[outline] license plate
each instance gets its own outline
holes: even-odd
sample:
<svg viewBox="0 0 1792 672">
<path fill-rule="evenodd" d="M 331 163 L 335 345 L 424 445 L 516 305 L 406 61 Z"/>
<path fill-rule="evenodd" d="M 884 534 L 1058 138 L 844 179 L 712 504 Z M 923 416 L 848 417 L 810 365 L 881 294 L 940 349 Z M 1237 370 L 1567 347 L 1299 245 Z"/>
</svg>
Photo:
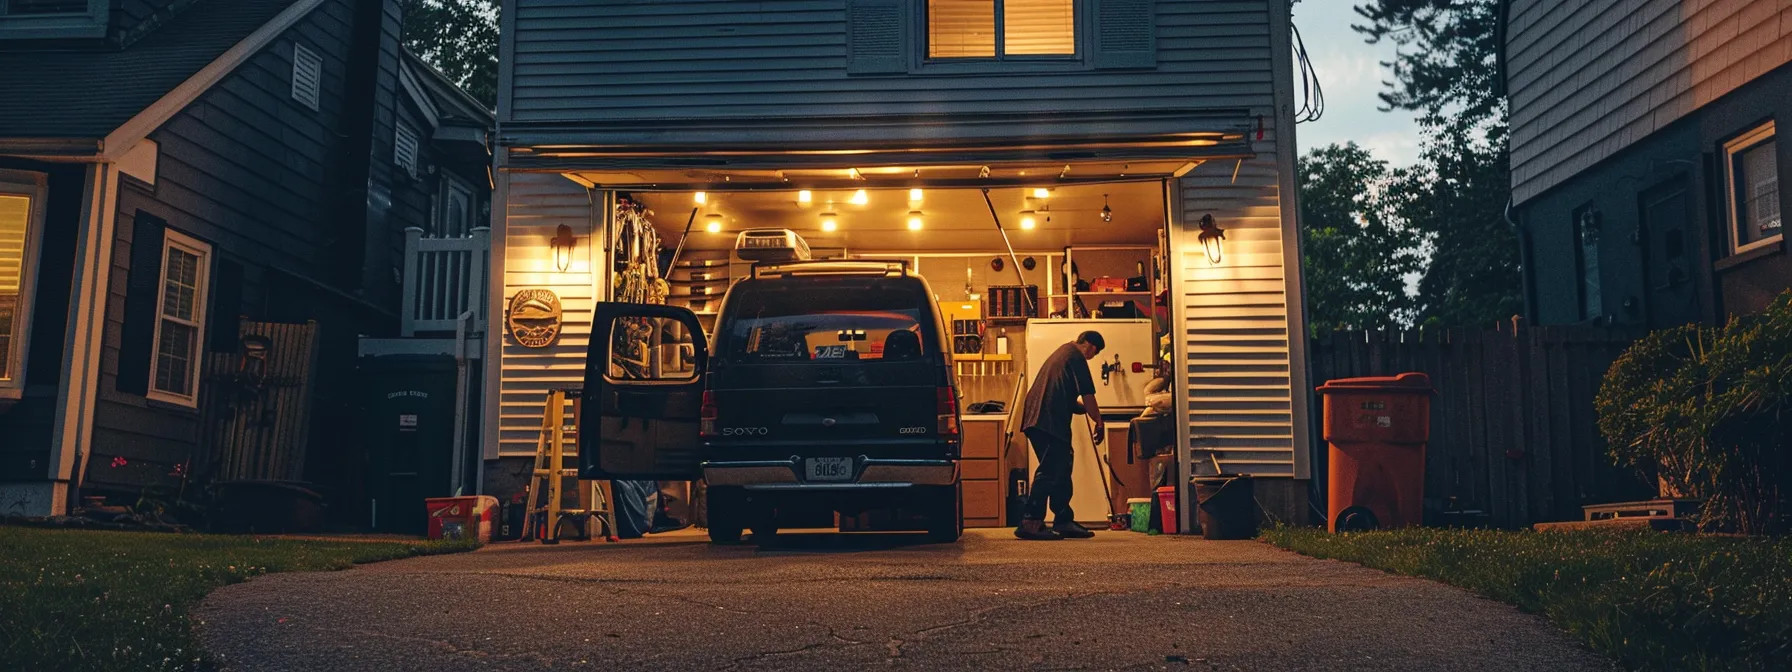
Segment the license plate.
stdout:
<svg viewBox="0 0 1792 672">
<path fill-rule="evenodd" d="M 805 460 L 805 481 L 848 481 L 852 479 L 853 473 L 853 458 L 810 458 Z"/>
</svg>

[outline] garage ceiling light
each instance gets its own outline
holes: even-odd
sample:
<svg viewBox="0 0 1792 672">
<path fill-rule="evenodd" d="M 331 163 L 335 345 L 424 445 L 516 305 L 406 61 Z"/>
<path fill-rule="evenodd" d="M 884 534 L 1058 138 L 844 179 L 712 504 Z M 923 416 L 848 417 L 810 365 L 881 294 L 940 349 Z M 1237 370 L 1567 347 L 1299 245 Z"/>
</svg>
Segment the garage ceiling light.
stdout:
<svg viewBox="0 0 1792 672">
<path fill-rule="evenodd" d="M 821 229 L 825 232 L 834 232 L 838 229 L 837 215 L 832 212 L 826 212 L 821 215 Z"/>
<path fill-rule="evenodd" d="M 706 223 L 705 228 L 709 233 L 721 233 L 724 217 L 717 213 L 712 213 L 705 216 Z"/>
<path fill-rule="evenodd" d="M 850 200 L 853 205 L 866 205 L 868 202 L 868 193 L 863 189 L 858 189 L 852 196 Z"/>
<path fill-rule="evenodd" d="M 923 189 L 919 188 L 911 188 L 909 191 L 909 199 L 910 203 L 920 203 L 923 199 Z"/>
<path fill-rule="evenodd" d="M 1031 210 L 1025 210 L 1020 213 L 1021 217 L 1020 222 L 1020 228 L 1024 230 L 1031 230 L 1036 228 L 1037 223 L 1035 217 L 1035 211 Z"/>
<path fill-rule="evenodd" d="M 1044 199 L 1049 198 L 1050 194 L 1049 190 L 1045 188 L 1033 188 L 1033 198 L 1038 199 Z"/>
<path fill-rule="evenodd" d="M 813 199 L 812 192 L 806 189 L 798 191 L 797 201 L 799 205 L 805 207 L 812 203 Z"/>
<path fill-rule="evenodd" d="M 699 191 L 694 193 L 694 200 L 696 204 L 702 205 L 707 203 L 707 192 Z"/>
<path fill-rule="evenodd" d="M 908 212 L 907 225 L 909 230 L 918 231 L 923 228 L 923 213 L 918 210 L 912 210 Z"/>
</svg>

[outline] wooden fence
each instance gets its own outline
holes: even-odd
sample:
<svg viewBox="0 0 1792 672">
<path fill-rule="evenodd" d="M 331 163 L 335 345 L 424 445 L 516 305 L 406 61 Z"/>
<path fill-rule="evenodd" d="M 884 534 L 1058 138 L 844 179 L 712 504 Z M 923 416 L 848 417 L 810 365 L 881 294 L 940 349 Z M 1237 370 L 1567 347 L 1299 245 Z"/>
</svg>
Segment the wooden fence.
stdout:
<svg viewBox="0 0 1792 672">
<path fill-rule="evenodd" d="M 1381 376 L 1413 371 L 1427 373 L 1439 395 L 1432 400 L 1425 489 L 1428 517 L 1436 521 L 1438 512 L 1462 512 L 1468 521 L 1481 520 L 1498 527 L 1521 527 L 1537 522 L 1582 519 L 1582 505 L 1649 498 L 1655 490 L 1630 470 L 1613 466 L 1597 429 L 1593 401 L 1606 370 L 1638 334 L 1628 331 L 1583 327 L 1527 327 L 1515 321 L 1493 330 L 1454 329 L 1396 332 L 1338 332 L 1313 338 L 1310 347 L 1315 382 L 1361 376 Z M 1320 423 L 1314 423 L 1315 476 L 1323 481 L 1327 460 Z M 1312 408 L 1321 409 L 1317 393 Z"/>
</svg>

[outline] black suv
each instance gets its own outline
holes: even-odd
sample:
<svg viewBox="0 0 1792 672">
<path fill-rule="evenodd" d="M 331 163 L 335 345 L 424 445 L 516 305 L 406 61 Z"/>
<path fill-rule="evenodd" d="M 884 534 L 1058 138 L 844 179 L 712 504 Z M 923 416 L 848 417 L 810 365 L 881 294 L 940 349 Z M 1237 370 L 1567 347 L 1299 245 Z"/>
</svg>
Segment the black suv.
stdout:
<svg viewBox="0 0 1792 672">
<path fill-rule="evenodd" d="M 883 508 L 917 515 L 932 541 L 955 541 L 962 533 L 959 485 L 960 413 L 943 324 L 929 287 L 902 262 L 818 261 L 761 265 L 729 289 L 719 309 L 713 344 L 706 339 L 695 314 L 679 307 L 601 302 L 596 308 L 586 374 L 580 456 L 583 478 L 706 480 L 708 531 L 713 542 L 736 542 L 748 528 L 760 542 L 775 535 L 780 520 L 828 510 L 848 516 Z"/>
</svg>

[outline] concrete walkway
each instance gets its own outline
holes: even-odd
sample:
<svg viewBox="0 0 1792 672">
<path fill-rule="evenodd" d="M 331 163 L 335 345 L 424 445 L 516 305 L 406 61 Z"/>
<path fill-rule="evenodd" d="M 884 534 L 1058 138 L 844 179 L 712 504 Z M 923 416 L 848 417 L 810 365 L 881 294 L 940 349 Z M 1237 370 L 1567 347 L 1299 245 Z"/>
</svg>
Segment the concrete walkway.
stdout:
<svg viewBox="0 0 1792 672">
<path fill-rule="evenodd" d="M 1541 619 L 1439 584 L 1291 554 L 1262 544 L 1106 532 L 1089 541 L 1019 542 L 1002 530 L 980 530 L 955 545 L 927 545 L 905 535 L 788 535 L 777 547 L 711 546 L 694 533 L 612 544 L 498 545 L 473 553 L 381 563 L 343 572 L 273 575 L 221 589 L 206 599 L 197 614 L 202 641 L 228 668 L 248 670 L 727 669 L 915 669 L 1588 670 L 1610 666 Z"/>
</svg>

